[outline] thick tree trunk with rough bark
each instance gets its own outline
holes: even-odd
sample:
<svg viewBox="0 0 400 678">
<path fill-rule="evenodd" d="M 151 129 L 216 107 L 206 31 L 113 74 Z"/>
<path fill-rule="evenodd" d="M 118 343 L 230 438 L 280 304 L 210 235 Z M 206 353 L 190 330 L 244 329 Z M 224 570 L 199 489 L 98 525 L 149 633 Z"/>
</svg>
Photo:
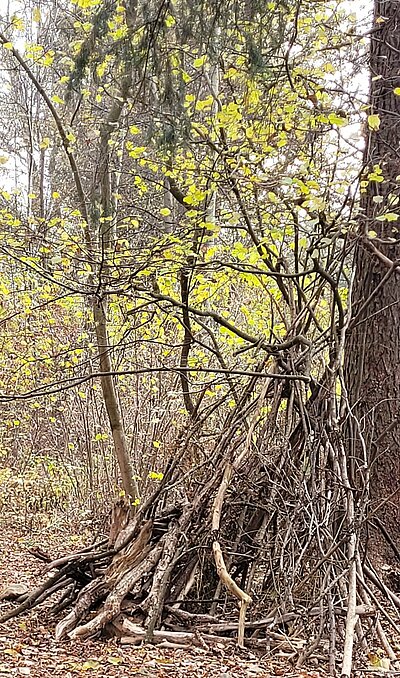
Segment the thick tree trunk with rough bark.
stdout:
<svg viewBox="0 0 400 678">
<path fill-rule="evenodd" d="M 399 51 L 400 47 L 400 5 L 398 1 L 376 0 L 370 52 L 371 88 L 369 130 L 365 154 L 365 169 L 362 186 L 361 213 L 361 231 L 355 254 L 355 276 L 353 292 L 353 315 L 346 352 L 345 369 L 349 399 L 354 417 L 350 421 L 349 453 L 358 456 L 363 455 L 370 466 L 373 504 L 371 508 L 385 525 L 390 534 L 400 543 L 400 419 L 399 415 L 400 395 L 400 268 L 396 264 L 400 259 L 400 225 L 396 215 L 400 213 L 400 97 L 395 92 L 400 87 Z"/>
</svg>

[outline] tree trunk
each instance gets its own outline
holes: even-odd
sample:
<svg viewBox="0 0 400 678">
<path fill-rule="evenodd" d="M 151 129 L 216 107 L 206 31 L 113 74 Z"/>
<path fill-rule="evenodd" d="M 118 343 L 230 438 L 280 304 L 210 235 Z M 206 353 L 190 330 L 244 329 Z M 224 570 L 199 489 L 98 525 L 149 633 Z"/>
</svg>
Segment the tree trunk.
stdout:
<svg viewBox="0 0 400 678">
<path fill-rule="evenodd" d="M 105 300 L 95 300 L 93 310 L 99 356 L 100 371 L 103 373 L 101 377 L 101 384 L 104 401 L 112 433 L 114 448 L 121 476 L 122 485 L 126 496 L 129 501 L 139 498 L 139 490 L 134 477 L 130 461 L 130 457 L 124 429 L 123 422 L 114 382 L 114 377 L 110 374 L 105 373 L 112 373 L 112 367 L 107 329 L 106 308 L 106 304 Z"/>
<path fill-rule="evenodd" d="M 400 212 L 399 200 L 400 192 L 400 97 L 395 92 L 400 86 L 399 55 L 400 43 L 400 2 L 375 0 L 375 12 L 370 51 L 371 84 L 370 90 L 369 129 L 364 158 L 365 170 L 362 183 L 360 229 L 360 236 L 355 253 L 355 278 L 353 292 L 353 313 L 345 360 L 345 371 L 350 405 L 352 409 L 349 443 L 349 458 L 354 460 L 362 455 L 370 466 L 373 503 L 371 507 L 385 524 L 387 530 L 400 544 L 400 420 L 399 415 L 400 391 L 400 268 L 390 263 L 400 261 L 399 226 L 397 216 Z"/>
<path fill-rule="evenodd" d="M 113 438 L 115 454 L 118 462 L 124 491 L 129 502 L 139 498 L 139 489 L 132 470 L 122 414 L 112 373 L 113 369 L 108 330 L 107 315 L 108 299 L 106 294 L 101 294 L 102 289 L 107 286 L 109 275 L 109 267 L 108 258 L 115 245 L 115 215 L 113 211 L 113 203 L 110 170 L 109 143 L 112 132 L 122 113 L 130 83 L 130 77 L 124 77 L 122 81 L 120 96 L 116 98 L 101 129 L 100 153 L 97 176 L 100 197 L 101 219 L 99 224 L 95 223 L 94 227 L 98 226 L 102 256 L 98 298 L 94 301 L 93 312 L 99 356 L 102 392 Z M 97 192 L 93 188 L 92 195 Z M 94 213 L 96 213 L 96 204 L 94 207 Z"/>
</svg>

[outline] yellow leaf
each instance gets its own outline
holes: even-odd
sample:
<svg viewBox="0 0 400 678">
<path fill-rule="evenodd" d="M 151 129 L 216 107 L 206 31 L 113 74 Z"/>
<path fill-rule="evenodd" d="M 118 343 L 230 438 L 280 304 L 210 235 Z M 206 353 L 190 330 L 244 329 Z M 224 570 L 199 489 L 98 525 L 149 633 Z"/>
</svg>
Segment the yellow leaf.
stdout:
<svg viewBox="0 0 400 678">
<path fill-rule="evenodd" d="M 183 199 L 184 202 L 189 205 L 198 205 L 206 196 L 206 192 L 202 191 L 193 184 L 188 188 L 188 193 Z"/>
<path fill-rule="evenodd" d="M 101 78 L 104 74 L 106 70 L 107 66 L 107 62 L 105 59 L 102 63 L 97 66 L 96 71 L 97 75 Z"/>
<path fill-rule="evenodd" d="M 48 137 L 44 137 L 40 143 L 40 149 L 44 149 L 43 150 L 47 149 L 50 145 L 50 138 Z"/>
<path fill-rule="evenodd" d="M 73 3 L 77 5 L 79 7 L 83 9 L 89 9 L 98 6 L 103 1 L 101 0 L 73 0 Z"/>
<path fill-rule="evenodd" d="M 150 479 L 157 480 L 161 481 L 163 479 L 164 475 L 162 472 L 157 472 L 151 471 L 150 473 L 149 471 L 148 478 Z"/>
<path fill-rule="evenodd" d="M 165 23 L 168 28 L 172 27 L 176 24 L 176 20 L 175 19 L 171 14 L 167 14 L 165 19 Z"/>
<path fill-rule="evenodd" d="M 369 115 L 367 119 L 369 128 L 374 131 L 378 130 L 380 126 L 380 119 L 379 115 L 375 114 L 371 114 L 373 115 Z"/>
<path fill-rule="evenodd" d="M 199 68 L 203 66 L 206 61 L 207 57 L 208 56 L 204 55 L 203 56 L 198 58 L 194 60 L 193 65 L 195 68 Z"/>
<path fill-rule="evenodd" d="M 160 214 L 164 216 L 169 216 L 171 214 L 171 210 L 169 208 L 163 207 L 165 208 L 160 209 Z"/>
<path fill-rule="evenodd" d="M 127 147 L 129 152 L 129 156 L 133 158 L 133 159 L 137 159 L 142 156 L 145 152 L 146 151 L 146 147 L 135 147 L 129 146 L 129 142 L 128 141 L 126 145 Z"/>
<path fill-rule="evenodd" d="M 96 660 L 92 660 L 92 659 L 87 661 L 82 664 L 81 670 L 85 671 L 86 670 L 95 669 L 99 668 L 100 664 L 100 662 Z"/>
<path fill-rule="evenodd" d="M 377 654 L 373 652 L 369 652 L 368 654 L 368 658 L 370 665 L 377 667 L 381 667 L 381 658 Z"/>
<path fill-rule="evenodd" d="M 25 26 L 24 22 L 22 18 L 17 16 L 18 15 L 14 15 L 12 18 L 11 23 L 12 21 L 12 26 L 17 30 L 23 30 Z"/>
<path fill-rule="evenodd" d="M 6 42 L 2 45 L 4 49 L 12 50 L 13 48 L 13 46 L 11 42 Z"/>
<path fill-rule="evenodd" d="M 6 164 L 8 162 L 9 158 L 9 157 L 2 155 L 0 157 L 0 164 Z"/>
<path fill-rule="evenodd" d="M 210 94 L 206 99 L 202 100 L 198 100 L 196 103 L 195 108 L 197 111 L 201 111 L 205 109 L 210 109 L 213 103 L 213 98 Z"/>
<path fill-rule="evenodd" d="M 54 103 L 60 104 L 64 104 L 64 101 L 57 95 L 53 95 L 52 98 L 51 98 Z"/>
<path fill-rule="evenodd" d="M 226 72 L 224 75 L 224 79 L 235 78 L 238 74 L 238 72 L 236 68 L 232 67 L 230 67 Z"/>
<path fill-rule="evenodd" d="M 393 91 L 395 95 L 400 96 L 400 87 L 396 87 Z"/>
<path fill-rule="evenodd" d="M 20 657 L 20 653 L 16 650 L 12 648 L 5 648 L 7 649 L 3 650 L 3 653 L 14 657 L 14 658 L 18 658 Z"/>
<path fill-rule="evenodd" d="M 51 66 L 54 60 L 54 52 L 55 51 L 51 50 L 47 52 L 46 52 L 41 61 L 42 65 L 46 67 Z"/>
<path fill-rule="evenodd" d="M 331 113 L 328 117 L 330 123 L 338 126 L 342 126 L 348 124 L 348 119 L 344 116 L 335 113 Z"/>
<path fill-rule="evenodd" d="M 35 23 L 40 23 L 41 21 L 41 12 L 39 7 L 35 7 L 32 12 L 32 18 Z"/>
<path fill-rule="evenodd" d="M 376 220 L 382 222 L 386 221 L 388 222 L 397 221 L 399 217 L 399 215 L 393 212 L 388 212 L 384 214 L 377 217 L 376 216 Z"/>
<path fill-rule="evenodd" d="M 113 665 L 118 665 L 123 662 L 123 659 L 121 657 L 111 656 L 107 658 L 108 663 L 112 664 Z"/>
</svg>

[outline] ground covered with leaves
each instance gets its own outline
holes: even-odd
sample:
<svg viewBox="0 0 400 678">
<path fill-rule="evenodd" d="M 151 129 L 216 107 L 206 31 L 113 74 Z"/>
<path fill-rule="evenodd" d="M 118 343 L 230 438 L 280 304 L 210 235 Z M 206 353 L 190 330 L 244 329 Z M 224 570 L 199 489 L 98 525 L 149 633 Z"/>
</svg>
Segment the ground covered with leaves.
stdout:
<svg viewBox="0 0 400 678">
<path fill-rule="evenodd" d="M 195 678 L 224 676 L 228 678 L 260 678 L 278 676 L 290 678 L 326 678 L 326 663 L 323 657 L 312 659 L 314 664 L 297 671 L 291 657 L 285 652 L 274 651 L 273 655 L 257 656 L 247 651 L 240 651 L 235 647 L 217 646 L 210 650 L 196 647 L 185 649 L 164 649 L 151 645 L 142 647 L 122 646 L 117 639 L 98 638 L 82 642 L 67 640 L 56 642 L 54 638 L 55 621 L 40 608 L 0 625 L 0 677 L 12 675 L 39 678 L 49 676 L 72 677 L 80 675 L 92 676 L 96 678 L 118 676 L 117 678 L 147 676 L 162 677 L 166 676 Z M 84 538 L 81 531 L 75 535 L 62 529 L 53 527 L 32 530 L 16 524 L 15 519 L 0 518 L 0 590 L 12 584 L 25 585 L 32 589 L 41 579 L 43 564 L 33 556 L 29 549 L 39 548 L 50 553 L 54 557 L 76 550 Z M 10 603 L 0 602 L 0 613 L 9 607 Z"/>
<path fill-rule="evenodd" d="M 99 678 L 116 676 L 120 678 L 146 676 L 162 677 L 166 676 L 195 678 L 224 676 L 231 678 L 242 678 L 278 676 L 316 678 L 325 672 L 308 670 L 296 671 L 285 656 L 260 657 L 247 652 L 238 653 L 233 644 L 231 648 L 222 647 L 210 652 L 202 648 L 178 649 L 162 649 L 155 646 L 137 647 L 121 646 L 116 639 L 98 639 L 82 642 L 66 640 L 56 643 L 54 639 L 54 619 L 46 618 L 41 608 L 0 625 L 0 677 L 10 675 L 43 678 L 47 676 L 64 677 L 83 675 Z M 67 535 L 62 531 L 54 529 L 29 530 L 15 524 L 14 520 L 0 519 L 0 558 L 1 588 L 17 583 L 33 587 L 40 581 L 43 565 L 30 553 L 29 549 L 39 547 L 55 556 L 75 550 L 82 539 L 77 535 Z M 6 610 L 11 603 L 3 602 L 0 606 L 0 611 Z"/>
</svg>

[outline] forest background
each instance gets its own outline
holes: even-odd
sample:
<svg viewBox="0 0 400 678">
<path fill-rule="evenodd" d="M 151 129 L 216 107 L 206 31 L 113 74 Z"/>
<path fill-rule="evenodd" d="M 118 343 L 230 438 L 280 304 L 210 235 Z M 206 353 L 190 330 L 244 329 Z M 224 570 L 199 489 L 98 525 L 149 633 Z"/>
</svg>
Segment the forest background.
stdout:
<svg viewBox="0 0 400 678">
<path fill-rule="evenodd" d="M 398 555 L 398 357 L 397 228 L 398 212 L 397 123 L 400 90 L 395 60 L 400 8 L 387 1 L 354 13 L 350 2 L 299 1 L 171 2 L 29 1 L 11 6 L 1 19 L 2 63 L 0 161 L 1 368 L 1 506 L 43 526 L 65 514 L 89 525 L 118 501 L 118 531 L 129 529 L 136 539 L 141 520 L 163 516 L 162 540 L 147 563 L 154 582 L 146 592 L 146 638 L 160 626 L 166 597 L 212 600 L 210 615 L 217 613 L 223 583 L 240 602 L 239 644 L 243 644 L 244 618 L 253 597 L 260 612 L 272 608 L 279 613 L 320 606 L 318 639 L 330 628 L 330 669 L 335 672 L 335 606 L 345 609 L 343 675 L 349 675 L 354 637 L 364 642 L 356 605 L 371 603 L 367 575 L 382 583 L 367 557 L 380 553 L 384 563 Z M 77 618 L 57 631 L 89 635 L 97 624 L 79 627 Z M 373 628 L 392 660 L 395 655 L 380 623 Z"/>
</svg>

